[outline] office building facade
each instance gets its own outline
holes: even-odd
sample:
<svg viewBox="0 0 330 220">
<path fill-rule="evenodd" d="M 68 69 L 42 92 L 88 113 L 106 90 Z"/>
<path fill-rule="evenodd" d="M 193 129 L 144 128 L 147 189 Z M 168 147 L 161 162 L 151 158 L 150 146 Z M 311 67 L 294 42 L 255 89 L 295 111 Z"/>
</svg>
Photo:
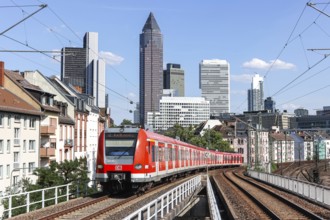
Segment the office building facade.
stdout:
<svg viewBox="0 0 330 220">
<path fill-rule="evenodd" d="M 259 76 L 259 74 L 255 74 L 257 75 L 253 76 L 251 85 L 251 89 L 248 90 L 248 111 L 259 111 L 264 110 L 264 102 L 263 97 L 264 93 L 263 88 L 263 77 Z"/>
<path fill-rule="evenodd" d="M 210 113 L 213 117 L 219 115 L 222 113 L 226 113 L 230 112 L 230 64 L 225 60 L 221 60 L 216 59 L 212 60 L 204 60 L 199 64 L 200 72 L 199 70 L 200 82 L 199 86 L 202 93 L 202 97 L 203 97 L 210 102 Z"/>
<path fill-rule="evenodd" d="M 159 100 L 161 99 L 163 86 L 163 37 L 159 27 L 152 13 L 150 13 L 148 18 L 144 26 L 140 35 L 140 92 L 139 96 L 140 104 L 140 124 L 147 124 L 147 117 L 146 119 L 147 112 L 155 112 L 159 110 Z"/>
<path fill-rule="evenodd" d="M 164 70 L 164 78 L 163 76 L 164 83 L 163 88 L 166 89 L 173 89 L 177 91 L 178 96 L 184 97 L 185 95 L 184 76 L 184 70 L 182 69 L 181 68 L 180 64 L 176 64 L 168 63 L 167 66 L 166 70 Z"/>
<path fill-rule="evenodd" d="M 210 102 L 201 97 L 163 97 L 160 101 L 160 112 L 147 112 L 147 124 L 151 126 L 156 130 L 166 130 L 176 124 L 178 124 L 183 127 L 188 127 L 191 125 L 197 125 L 205 121 L 209 120 L 210 110 Z"/>
<path fill-rule="evenodd" d="M 87 32 L 84 37 L 83 48 L 69 48 L 67 47 L 62 49 L 63 54 L 61 62 L 61 80 L 72 85 L 80 92 L 95 97 L 94 101 L 94 105 L 103 108 L 105 107 L 105 61 L 99 58 L 98 53 L 98 33 L 94 32 Z"/>
</svg>

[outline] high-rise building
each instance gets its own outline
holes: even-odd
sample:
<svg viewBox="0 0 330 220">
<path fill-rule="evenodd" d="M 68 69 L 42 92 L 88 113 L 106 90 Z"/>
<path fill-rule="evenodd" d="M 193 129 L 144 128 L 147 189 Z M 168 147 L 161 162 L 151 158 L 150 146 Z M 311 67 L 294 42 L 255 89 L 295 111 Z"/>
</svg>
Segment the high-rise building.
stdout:
<svg viewBox="0 0 330 220">
<path fill-rule="evenodd" d="M 162 34 L 158 25 L 152 13 L 150 13 L 148 18 L 144 26 L 140 35 L 140 98 L 140 123 L 144 125 L 147 121 L 147 117 L 146 119 L 147 112 L 154 112 L 159 110 L 159 101 L 162 97 L 163 79 L 163 39 Z"/>
<path fill-rule="evenodd" d="M 271 112 L 272 113 L 276 112 L 275 111 L 275 103 L 276 105 L 275 101 L 273 101 L 271 97 L 267 97 L 264 101 L 264 110 L 267 110 Z"/>
<path fill-rule="evenodd" d="M 259 74 L 257 74 L 252 78 L 251 89 L 248 90 L 248 111 L 259 111 L 264 110 L 264 102 L 263 97 L 264 93 L 263 88 L 263 77 L 259 76 Z"/>
<path fill-rule="evenodd" d="M 98 33 L 94 32 L 87 32 L 84 37 L 84 43 L 83 48 L 69 48 L 67 47 L 62 49 L 63 54 L 62 58 L 61 67 L 62 65 L 61 74 L 61 80 L 74 86 L 79 92 L 95 97 L 94 101 L 94 105 L 102 108 L 105 107 L 105 64 L 104 60 L 100 59 L 98 55 Z"/>
<path fill-rule="evenodd" d="M 221 60 L 215 59 L 213 60 L 202 60 L 199 66 L 200 70 L 200 84 L 199 86 L 202 92 L 202 97 L 203 97 L 210 102 L 210 115 L 215 116 L 219 115 L 222 113 L 226 113 L 230 112 L 230 64 L 225 60 Z"/>
<path fill-rule="evenodd" d="M 61 81 L 68 83 L 72 85 L 79 91 L 86 94 L 86 50 L 85 48 L 81 48 L 65 47 L 66 48 L 62 48 L 62 53 L 63 55 L 61 59 Z"/>
<path fill-rule="evenodd" d="M 181 68 L 180 64 L 175 64 L 169 63 L 167 64 L 167 68 L 168 69 L 164 70 L 164 78 L 163 76 L 164 84 L 164 89 L 175 89 L 177 92 L 178 96 L 184 97 L 185 96 L 184 77 L 184 70 L 182 69 Z"/>
</svg>

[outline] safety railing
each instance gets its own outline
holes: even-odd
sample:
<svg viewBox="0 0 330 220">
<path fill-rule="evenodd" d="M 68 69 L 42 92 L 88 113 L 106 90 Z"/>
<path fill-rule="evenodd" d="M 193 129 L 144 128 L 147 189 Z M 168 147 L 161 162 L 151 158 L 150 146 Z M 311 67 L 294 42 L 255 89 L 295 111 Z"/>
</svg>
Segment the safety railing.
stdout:
<svg viewBox="0 0 330 220">
<path fill-rule="evenodd" d="M 210 181 L 208 175 L 207 178 L 207 194 L 209 207 L 210 211 L 211 219 L 216 220 L 221 220 L 221 217 L 215 196 L 213 190 L 212 185 Z"/>
<path fill-rule="evenodd" d="M 248 172 L 250 176 L 256 179 L 258 179 L 289 191 L 319 203 L 330 207 L 330 188 L 325 186 L 320 185 L 313 183 L 307 182 L 292 178 L 288 177 L 265 173 L 249 170 Z"/>
<path fill-rule="evenodd" d="M 183 201 L 194 193 L 197 188 L 201 186 L 201 177 L 200 175 L 190 180 L 189 180 L 166 193 L 134 212 L 125 218 L 123 219 L 126 220 L 136 219 L 140 220 L 143 219 L 145 220 L 154 219 L 156 220 L 162 218 L 172 210 Z"/>
</svg>

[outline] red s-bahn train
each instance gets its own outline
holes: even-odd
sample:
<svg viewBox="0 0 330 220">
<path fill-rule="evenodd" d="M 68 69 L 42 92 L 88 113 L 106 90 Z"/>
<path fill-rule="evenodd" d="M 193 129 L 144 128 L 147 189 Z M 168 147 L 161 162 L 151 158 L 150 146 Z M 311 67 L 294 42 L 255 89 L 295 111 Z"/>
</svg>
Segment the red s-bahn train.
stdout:
<svg viewBox="0 0 330 220">
<path fill-rule="evenodd" d="M 170 180 L 188 173 L 205 170 L 207 166 L 211 168 L 234 166 L 240 166 L 243 161 L 242 154 L 221 152 L 209 150 L 199 147 L 168 137 L 144 129 L 131 127 L 129 128 L 110 128 L 106 129 L 100 134 L 98 147 L 96 171 L 96 180 L 99 181 L 105 191 L 114 192 L 129 189 L 143 191 L 150 187 L 155 183 L 165 180 Z"/>
</svg>

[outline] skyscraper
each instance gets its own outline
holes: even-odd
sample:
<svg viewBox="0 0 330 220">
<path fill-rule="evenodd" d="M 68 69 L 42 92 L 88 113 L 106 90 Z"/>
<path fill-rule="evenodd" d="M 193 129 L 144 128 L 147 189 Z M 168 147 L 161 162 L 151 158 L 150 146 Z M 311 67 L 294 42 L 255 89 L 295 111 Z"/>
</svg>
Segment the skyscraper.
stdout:
<svg viewBox="0 0 330 220">
<path fill-rule="evenodd" d="M 263 95 L 264 95 L 263 88 L 263 78 L 257 74 L 252 78 L 251 89 L 248 90 L 248 111 L 257 111 L 264 110 L 264 104 Z"/>
<path fill-rule="evenodd" d="M 210 102 L 210 115 L 215 116 L 219 115 L 222 113 L 230 113 L 230 64 L 225 60 L 212 59 L 214 60 L 202 60 L 199 66 L 200 70 L 200 84 L 199 86 L 202 92 L 202 96 L 208 101 Z"/>
<path fill-rule="evenodd" d="M 63 54 L 61 64 L 61 80 L 72 85 L 82 93 L 90 95 L 96 98 L 94 100 L 94 105 L 101 107 L 105 107 L 105 63 L 103 59 L 99 59 L 98 52 L 98 33 L 94 32 L 87 32 L 84 37 L 84 43 L 83 48 L 78 48 L 66 47 L 62 49 Z"/>
<path fill-rule="evenodd" d="M 164 70 L 164 78 L 163 76 L 164 84 L 164 89 L 175 89 L 177 92 L 178 96 L 183 97 L 185 96 L 184 77 L 184 70 L 182 69 L 181 68 L 180 64 L 175 64 L 169 63 L 167 64 L 167 68 L 168 69 Z"/>
<path fill-rule="evenodd" d="M 85 48 L 81 48 L 65 47 L 66 48 L 62 48 L 62 53 L 63 55 L 61 59 L 61 81 L 68 83 L 72 85 L 79 91 L 82 93 L 86 93 L 86 50 Z"/>
<path fill-rule="evenodd" d="M 275 103 L 276 105 L 275 101 L 273 101 L 271 97 L 267 97 L 264 101 L 264 110 L 267 110 L 271 112 L 272 113 L 276 112 L 275 111 Z"/>
<path fill-rule="evenodd" d="M 144 26 L 140 35 L 140 101 L 140 123 L 145 124 L 147 121 L 147 117 L 146 119 L 147 112 L 154 112 L 159 110 L 159 102 L 161 98 L 162 94 L 163 82 L 163 38 L 159 27 L 152 13 L 150 13 L 148 18 Z"/>
</svg>

